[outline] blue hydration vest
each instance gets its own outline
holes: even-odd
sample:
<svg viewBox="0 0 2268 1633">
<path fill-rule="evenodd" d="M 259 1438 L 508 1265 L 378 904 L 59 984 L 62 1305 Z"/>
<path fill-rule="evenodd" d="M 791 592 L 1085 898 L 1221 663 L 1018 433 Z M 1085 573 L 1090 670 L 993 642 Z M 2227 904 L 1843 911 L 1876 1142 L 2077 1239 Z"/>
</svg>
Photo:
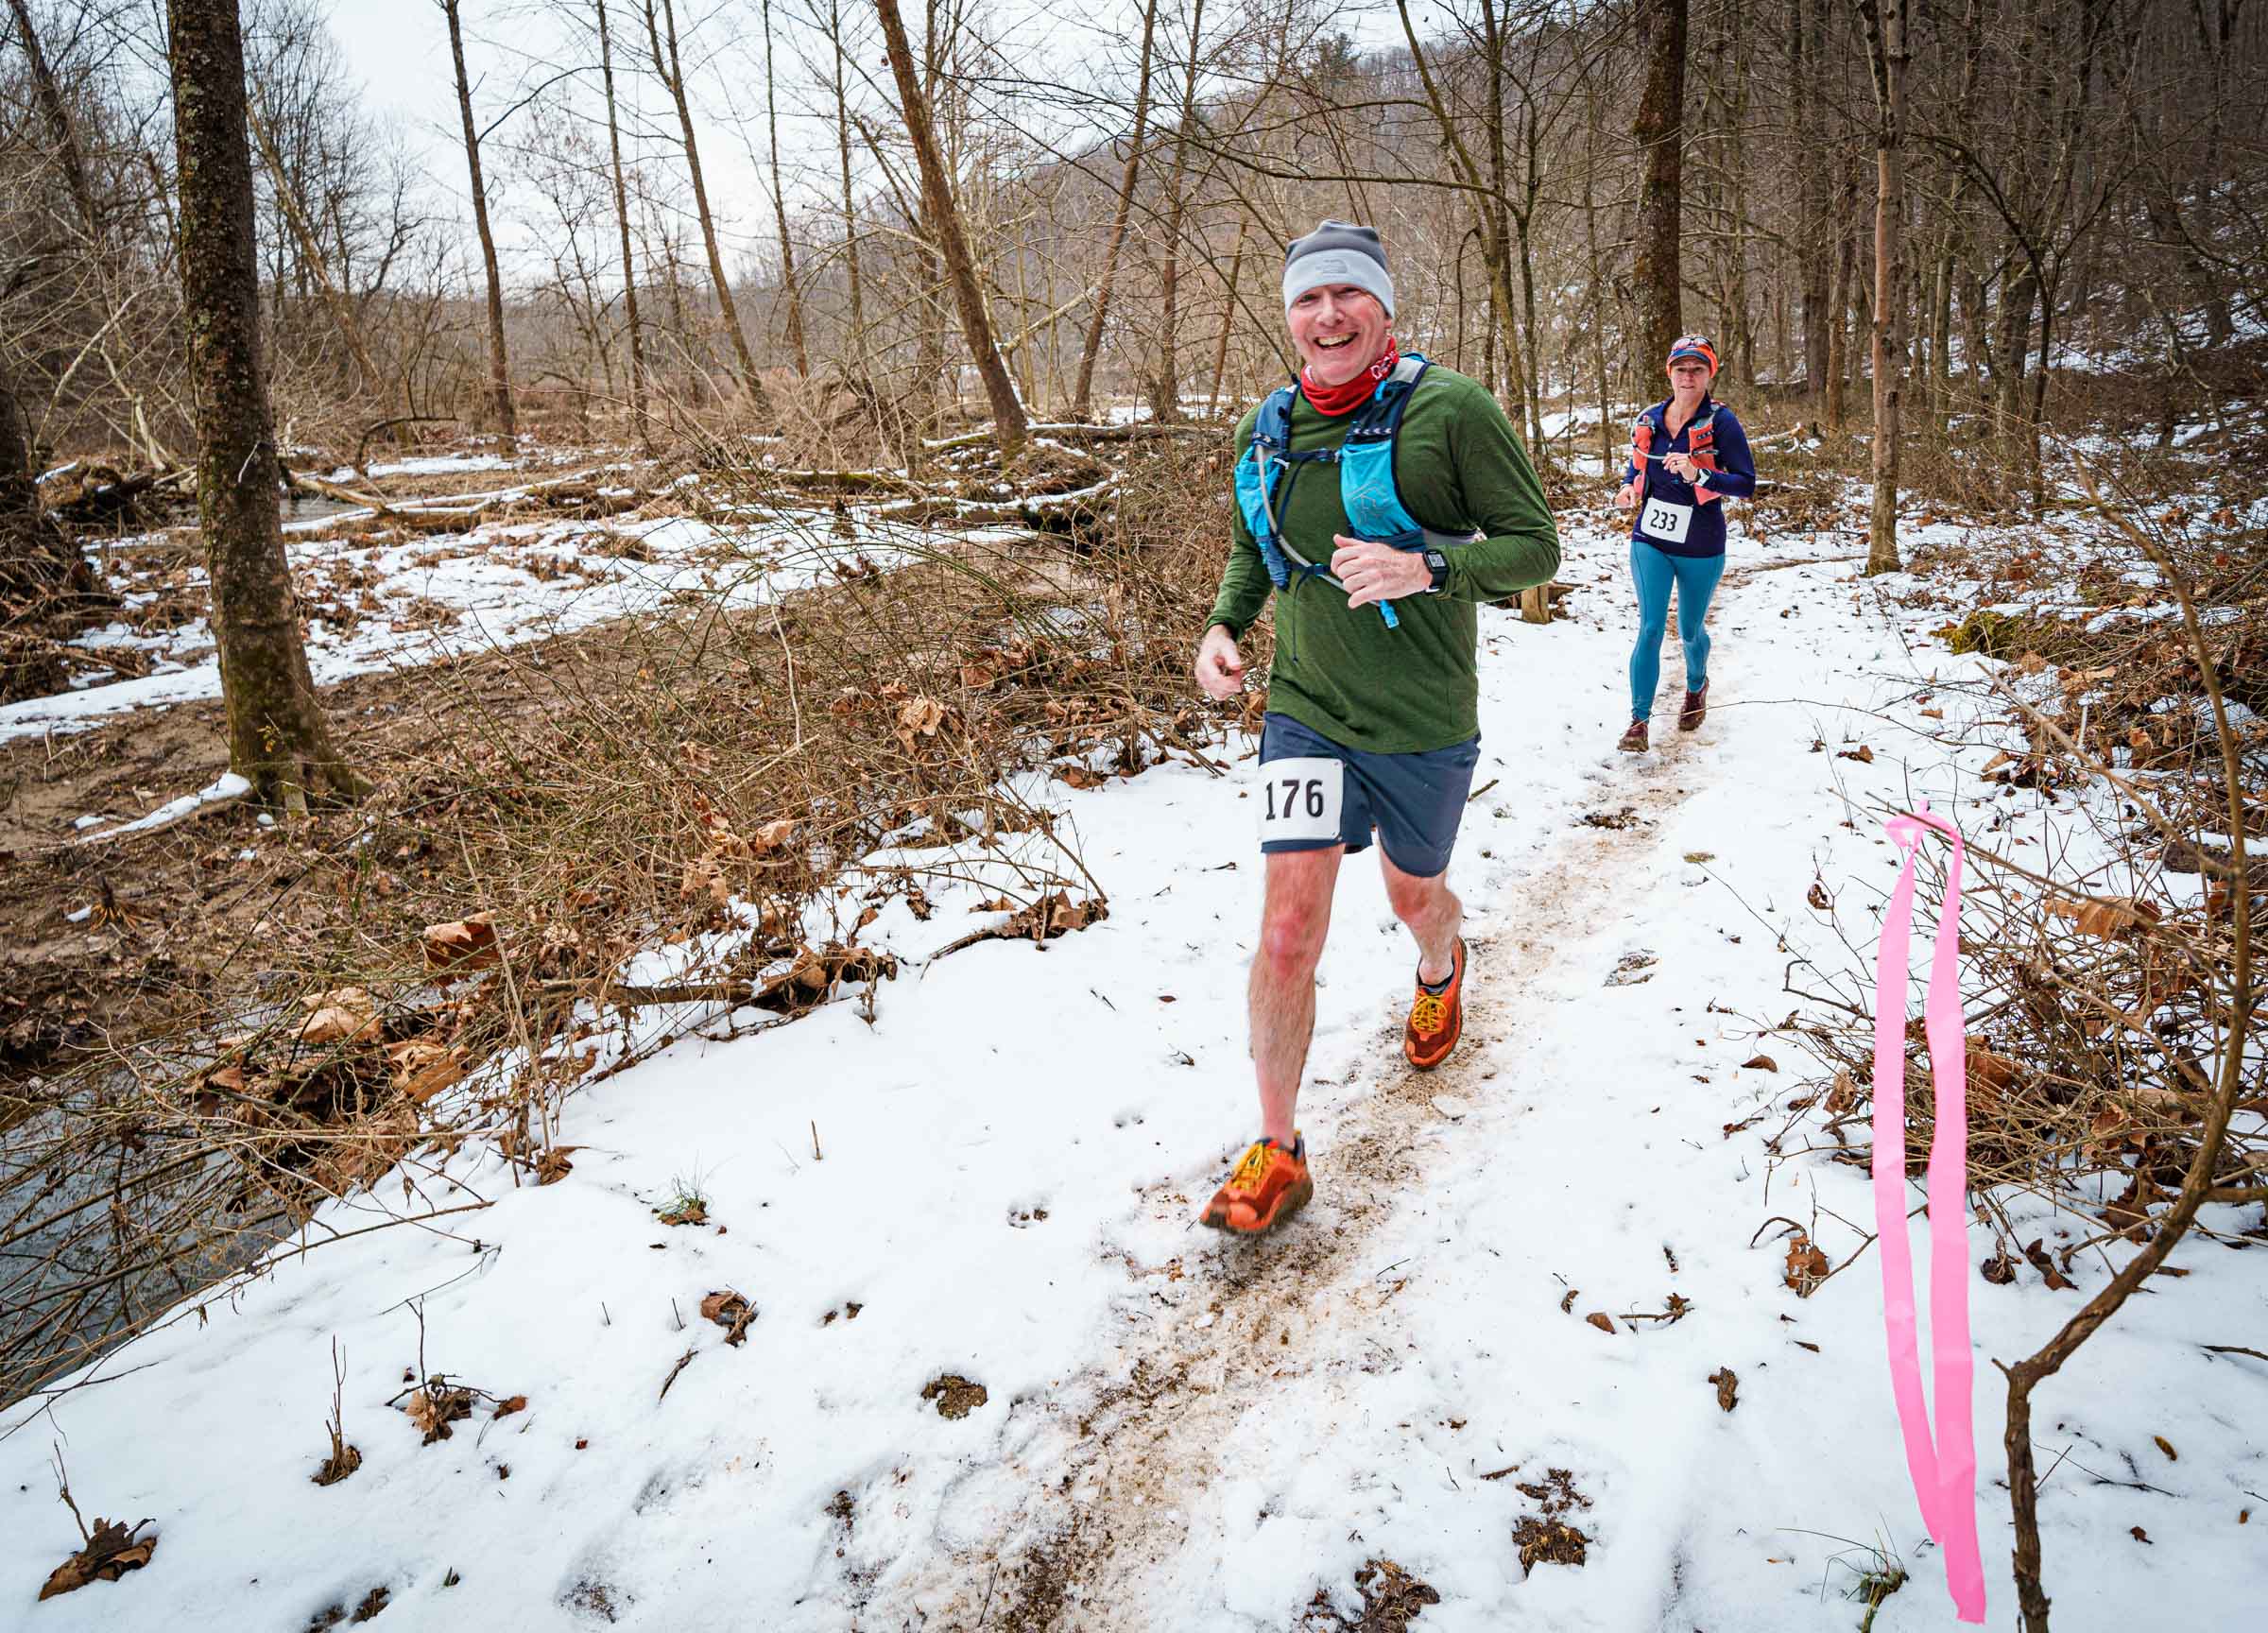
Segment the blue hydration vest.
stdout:
<svg viewBox="0 0 2268 1633">
<path fill-rule="evenodd" d="M 1325 568 L 1305 559 L 1282 539 L 1276 524 L 1275 507 L 1295 465 L 1314 462 L 1338 465 L 1342 502 L 1352 536 L 1407 551 L 1457 547 L 1470 542 L 1473 536 L 1442 534 L 1423 527 L 1403 506 L 1394 478 L 1394 441 L 1408 401 L 1430 365 L 1420 353 L 1401 356 L 1393 371 L 1356 412 L 1341 447 L 1296 453 L 1290 451 L 1292 409 L 1298 387 L 1286 385 L 1271 394 L 1259 409 L 1249 448 L 1235 469 L 1235 489 L 1240 508 L 1276 589 L 1287 589 L 1295 575 L 1319 577 L 1343 589 L 1339 580 Z M 1387 627 L 1400 627 L 1390 601 L 1377 603 Z"/>
</svg>

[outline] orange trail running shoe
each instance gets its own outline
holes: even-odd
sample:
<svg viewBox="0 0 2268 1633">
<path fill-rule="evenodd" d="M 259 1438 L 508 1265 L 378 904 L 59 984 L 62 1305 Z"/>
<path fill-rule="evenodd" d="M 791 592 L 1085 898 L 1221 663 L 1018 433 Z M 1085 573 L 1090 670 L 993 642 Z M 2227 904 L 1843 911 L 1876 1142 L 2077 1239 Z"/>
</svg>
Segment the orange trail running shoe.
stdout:
<svg viewBox="0 0 2268 1633">
<path fill-rule="evenodd" d="M 1311 1199 L 1314 1186 L 1306 1161 L 1303 1137 L 1296 1136 L 1294 1147 L 1288 1149 L 1263 1138 L 1248 1148 L 1226 1182 L 1201 1214 L 1199 1224 L 1243 1235 L 1262 1235 L 1292 1216 Z"/>
<path fill-rule="evenodd" d="M 1452 974 L 1445 988 L 1437 994 L 1419 982 L 1405 1028 L 1404 1054 L 1413 1068 L 1430 1071 L 1446 1059 L 1461 1037 L 1462 1019 L 1461 988 L 1467 961 L 1466 945 L 1460 937 L 1453 951 Z"/>
</svg>

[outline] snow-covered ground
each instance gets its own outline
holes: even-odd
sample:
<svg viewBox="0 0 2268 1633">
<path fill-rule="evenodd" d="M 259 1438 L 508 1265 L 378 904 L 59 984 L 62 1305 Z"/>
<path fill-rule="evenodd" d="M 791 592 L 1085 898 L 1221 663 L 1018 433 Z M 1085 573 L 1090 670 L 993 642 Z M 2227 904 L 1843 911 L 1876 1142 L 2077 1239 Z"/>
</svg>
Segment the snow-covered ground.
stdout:
<svg viewBox="0 0 2268 1633">
<path fill-rule="evenodd" d="M 1878 1548 L 1914 1573 L 1873 1621 L 1882 1633 L 1956 1625 L 1908 1483 L 1890 1399 L 1864 1171 L 1767 1150 L 1809 1066 L 1777 1023 L 1793 958 L 1847 967 L 1838 934 L 1870 947 L 1896 860 L 1870 808 L 1924 796 L 1967 828 L 2021 818 L 2043 837 L 2070 814 L 1977 780 L 1993 731 L 1956 687 L 1983 673 L 1857 575 L 1860 540 L 1736 534 L 1717 610 L 1710 722 L 1688 737 L 1658 708 L 1653 755 L 1619 755 L 1630 614 L 1622 541 L 1585 524 L 1566 536 L 1575 619 L 1540 630 L 1485 612 L 1483 764 L 1454 867 L 1472 941 L 1465 1042 L 1441 1073 L 1413 1075 L 1396 1049 L 1413 957 L 1366 854 L 1343 871 L 1302 1110 L 1319 1191 L 1298 1221 L 1263 1244 L 1226 1243 L 1190 1221 L 1256 1126 L 1242 1012 L 1262 875 L 1240 779 L 1180 764 L 1058 800 L 1111 904 L 1108 920 L 1040 946 L 992 940 L 930 960 L 971 923 L 986 885 L 933 886 L 927 922 L 894 902 L 864 934 L 907 960 L 873 995 L 733 1042 L 687 1041 L 569 1102 L 570 1175 L 518 1190 L 499 1158 L 468 1146 L 425 1199 L 487 1210 L 343 1240 L 381 1201 L 326 1208 L 307 1256 L 116 1354 L 0 1438 L 0 1599 L 41 1628 L 290 1628 L 386 1588 L 385 1627 L 1292 1629 L 1318 1591 L 1351 1613 L 1357 1567 L 1391 1557 L 1440 1592 L 1421 1629 L 1789 1630 L 1858 1625 L 1845 1593 Z M 2047 1576 L 2060 1630 L 2237 1626 L 2268 1580 L 2268 1457 L 2258 1431 L 2260 1365 L 2199 1346 L 2262 1343 L 2263 1287 L 2253 1256 L 2201 1240 L 2038 1398 Z M 1997 1359 L 2028 1354 L 2109 1274 L 2086 1255 L 2075 1293 L 1972 1281 L 1988 1625 L 2014 1626 Z M 38 1583 L 79 1541 L 47 1467 L 56 1441 L 86 1514 L 157 1521 L 151 1565 L 31 1609 Z M 420 1365 L 526 1406 L 476 1414 L 430 1447 L 390 1401 Z M 1521 1571 L 1513 1534 L 1560 1470 L 1589 1559 Z M 336 1340 L 357 1473 L 317 1487 Z M 1798 1298 L 1777 1219 L 1802 1225 L 1843 1272 Z M 703 1297 L 731 1288 L 756 1307 L 742 1346 L 698 1314 Z M 983 1403 L 947 1419 L 923 1388 L 948 1373 L 984 1386 Z M 706 1224 L 670 1227 L 655 1212 L 690 1188 L 706 1199 Z M 1729 1415 L 1710 1378 L 1738 1374 Z"/>
</svg>

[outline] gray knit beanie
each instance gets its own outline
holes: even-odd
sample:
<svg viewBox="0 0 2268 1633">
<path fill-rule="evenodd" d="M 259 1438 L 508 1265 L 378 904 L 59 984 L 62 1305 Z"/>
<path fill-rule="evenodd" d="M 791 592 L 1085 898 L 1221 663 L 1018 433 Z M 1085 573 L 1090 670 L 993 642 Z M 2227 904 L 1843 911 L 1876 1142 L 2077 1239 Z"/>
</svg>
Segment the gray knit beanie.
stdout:
<svg viewBox="0 0 2268 1633">
<path fill-rule="evenodd" d="M 1383 245 L 1377 232 L 1369 227 L 1325 218 L 1312 233 L 1294 240 L 1287 249 L 1282 282 L 1283 301 L 1287 312 L 1298 296 L 1318 286 L 1351 284 L 1377 298 L 1389 318 L 1394 314 L 1394 295 Z"/>
</svg>

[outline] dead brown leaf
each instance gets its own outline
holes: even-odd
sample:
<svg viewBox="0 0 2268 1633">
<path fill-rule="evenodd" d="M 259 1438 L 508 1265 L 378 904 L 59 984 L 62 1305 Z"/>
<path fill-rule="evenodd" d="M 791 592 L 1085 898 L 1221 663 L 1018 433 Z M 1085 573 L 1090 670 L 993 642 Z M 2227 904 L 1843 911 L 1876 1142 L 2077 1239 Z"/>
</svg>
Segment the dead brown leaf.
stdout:
<svg viewBox="0 0 2268 1633">
<path fill-rule="evenodd" d="M 304 1000 L 311 1013 L 299 1028 L 298 1040 L 316 1047 L 360 1040 L 376 1035 L 378 1024 L 375 1002 L 365 988 L 342 987 Z"/>
<path fill-rule="evenodd" d="M 386 1050 L 396 1090 L 412 1102 L 421 1105 L 462 1079 L 466 1065 L 464 1051 L 423 1037 L 387 1045 Z"/>
<path fill-rule="evenodd" d="M 1729 1413 L 1735 1409 L 1737 1402 L 1738 1375 L 1729 1367 L 1723 1367 L 1710 1376 L 1708 1381 L 1715 1386 L 1719 1406 L 1725 1412 Z"/>
<path fill-rule="evenodd" d="M 1967 1045 L 1965 1056 L 1967 1080 L 1970 1092 L 1982 1104 L 2004 1099 L 2017 1075 L 2018 1066 L 2013 1059 L 1993 1053 L 1973 1039 Z"/>
<path fill-rule="evenodd" d="M 2073 922 L 2079 932 L 2108 942 L 2132 934 L 2146 924 L 2155 924 L 2161 915 L 2155 903 L 2134 898 L 2092 899 L 2077 903 L 2052 899 L 2045 903 L 2047 912 Z"/>
<path fill-rule="evenodd" d="M 525 1394 L 518 1394 L 497 1403 L 491 1417 L 500 1419 L 524 1410 L 528 1402 Z"/>
<path fill-rule="evenodd" d="M 422 934 L 422 948 L 427 968 L 435 971 L 453 968 L 478 969 L 500 961 L 498 938 L 491 913 L 482 912 L 458 920 L 426 926 Z"/>
<path fill-rule="evenodd" d="M 1767 1055 L 1760 1054 L 1742 1063 L 1742 1070 L 1760 1070 L 1774 1073 L 1779 1071 L 1777 1062 Z"/>
<path fill-rule="evenodd" d="M 1805 1231 L 1798 1229 L 1789 1241 L 1783 1271 L 1783 1282 L 1803 1297 L 1807 1297 L 1830 1272 L 1830 1265 L 1827 1256 L 1809 1237 Z"/>
<path fill-rule="evenodd" d="M 915 749 L 918 738 L 935 736 L 944 717 L 945 707 L 936 699 L 924 696 L 912 697 L 901 704 L 897 715 L 897 726 L 893 735 L 909 753 Z"/>
<path fill-rule="evenodd" d="M 554 1146 L 543 1151 L 538 1159 L 536 1165 L 537 1183 L 541 1186 L 552 1184 L 567 1176 L 574 1169 L 568 1154 L 577 1147 L 564 1146 Z"/>
<path fill-rule="evenodd" d="M 74 1590 L 94 1580 L 116 1581 L 126 1572 L 141 1568 L 150 1562 L 158 1538 L 156 1534 L 136 1539 L 143 1526 L 152 1523 L 146 1518 L 130 1528 L 97 1517 L 87 1543 L 53 1571 L 37 1596 L 41 1601 Z"/>
<path fill-rule="evenodd" d="M 2075 1283 L 2058 1270 L 2044 1247 L 2042 1239 L 2036 1238 L 2022 1248 L 2026 1258 L 2040 1273 L 2046 1285 L 2052 1290 L 2075 1290 Z"/>
<path fill-rule="evenodd" d="M 1838 752 L 1837 757 L 1864 764 L 1871 764 L 1875 757 L 1869 746 L 1863 744 L 1854 748 Z"/>
<path fill-rule="evenodd" d="M 1832 902 L 1821 880 L 1814 879 L 1807 892 L 1806 901 L 1813 908 L 1820 911 L 1830 911 L 1832 906 Z"/>
<path fill-rule="evenodd" d="M 706 896 L 716 908 L 722 909 L 729 905 L 731 895 L 715 854 L 705 854 L 686 861 L 681 874 L 679 889 L 680 899 L 690 902 Z"/>
<path fill-rule="evenodd" d="M 1613 1334 L 1617 1330 L 1611 1317 L 1604 1312 L 1594 1312 L 1586 1316 L 1587 1322 L 1604 1332 Z"/>
<path fill-rule="evenodd" d="M 422 1436 L 421 1444 L 428 1445 L 454 1435 L 450 1425 L 472 1416 L 472 1397 L 471 1390 L 446 1386 L 438 1378 L 411 1393 L 403 1410 Z"/>
<path fill-rule="evenodd" d="M 703 1298 L 699 1307 L 702 1317 L 727 1330 L 725 1343 L 737 1347 L 745 1341 L 747 1329 L 758 1314 L 750 1302 L 735 1291 L 727 1289 L 710 1293 Z"/>
</svg>

